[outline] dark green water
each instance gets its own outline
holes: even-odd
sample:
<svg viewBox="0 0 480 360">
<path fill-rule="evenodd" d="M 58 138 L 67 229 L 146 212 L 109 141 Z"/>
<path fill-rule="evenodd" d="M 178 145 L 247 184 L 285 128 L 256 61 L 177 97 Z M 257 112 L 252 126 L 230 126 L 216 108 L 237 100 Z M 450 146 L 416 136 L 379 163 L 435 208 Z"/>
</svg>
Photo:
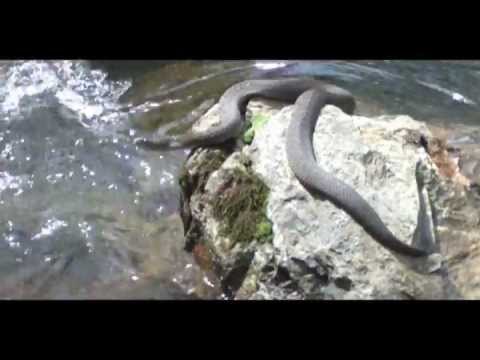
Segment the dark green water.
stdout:
<svg viewBox="0 0 480 360">
<path fill-rule="evenodd" d="M 203 284 L 203 276 L 183 248 L 181 223 L 178 217 L 178 187 L 175 179 L 186 155 L 185 151 L 161 152 L 143 151 L 132 144 L 132 139 L 160 126 L 175 132 L 179 120 L 204 101 L 217 98 L 228 86 L 243 79 L 294 76 L 314 76 L 345 87 L 355 95 L 359 104 L 357 113 L 365 115 L 406 114 L 434 126 L 451 128 L 452 141 L 475 145 L 480 142 L 480 62 L 416 61 L 227 61 L 188 61 L 176 62 L 154 61 L 106 61 L 98 62 L 74 61 L 2 61 L 0 65 L 0 270 L 0 298 L 176 298 L 196 287 L 204 287 L 208 297 L 208 284 Z"/>
</svg>

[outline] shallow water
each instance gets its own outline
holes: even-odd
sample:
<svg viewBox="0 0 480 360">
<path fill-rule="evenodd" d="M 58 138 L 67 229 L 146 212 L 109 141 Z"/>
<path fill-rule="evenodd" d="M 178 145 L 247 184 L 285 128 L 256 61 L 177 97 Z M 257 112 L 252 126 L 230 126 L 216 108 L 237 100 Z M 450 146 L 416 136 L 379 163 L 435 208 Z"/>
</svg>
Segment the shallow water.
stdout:
<svg viewBox="0 0 480 360">
<path fill-rule="evenodd" d="M 228 86 L 243 79 L 285 76 L 315 76 L 345 87 L 355 95 L 359 103 L 357 113 L 365 115 L 406 114 L 435 126 L 455 129 L 452 140 L 474 146 L 480 142 L 480 62 L 414 61 L 190 61 L 176 62 L 154 61 L 121 62 L 53 61 L 2 61 L 0 67 L 0 240 L 0 298 L 178 298 L 194 289 L 208 297 L 215 293 L 189 255 L 183 251 L 183 230 L 178 214 L 178 187 L 176 178 L 187 151 L 147 151 L 137 148 L 131 140 L 164 125 L 171 131 L 189 112 L 207 99 L 216 99 Z"/>
</svg>

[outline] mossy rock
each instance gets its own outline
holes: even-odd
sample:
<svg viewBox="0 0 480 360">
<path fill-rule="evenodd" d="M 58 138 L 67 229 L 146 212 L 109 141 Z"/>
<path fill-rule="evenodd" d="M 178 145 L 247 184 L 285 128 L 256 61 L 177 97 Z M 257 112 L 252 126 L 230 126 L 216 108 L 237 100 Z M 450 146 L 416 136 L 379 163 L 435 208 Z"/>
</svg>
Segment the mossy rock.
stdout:
<svg viewBox="0 0 480 360">
<path fill-rule="evenodd" d="M 214 274 L 227 297 L 233 296 L 241 285 L 250 268 L 258 245 L 271 242 L 273 238 L 272 224 L 266 215 L 267 201 L 271 189 L 253 172 L 251 159 L 238 149 L 238 143 L 234 141 L 221 146 L 195 149 L 187 160 L 179 179 L 181 190 L 181 211 L 185 234 L 185 249 L 193 254 L 199 264 L 206 273 Z"/>
<path fill-rule="evenodd" d="M 228 170 L 228 179 L 225 181 L 230 185 L 221 194 L 217 194 L 212 203 L 213 215 L 220 223 L 219 235 L 224 236 L 229 238 L 233 247 L 236 243 L 245 244 L 255 241 L 262 243 L 273 240 L 272 225 L 266 214 L 267 199 L 269 194 L 269 188 L 262 182 L 260 178 L 248 170 L 246 171 L 239 168 Z"/>
<path fill-rule="evenodd" d="M 191 215 L 190 198 L 195 194 L 200 195 L 205 192 L 205 187 L 210 176 L 213 172 L 219 169 L 224 162 L 228 155 L 228 151 L 220 148 L 207 148 L 205 149 L 198 149 L 191 154 L 184 165 L 179 175 L 179 183 L 181 191 L 180 202 L 180 212 L 184 227 L 185 237 L 185 250 L 192 251 L 196 244 L 203 242 L 203 225 Z"/>
</svg>

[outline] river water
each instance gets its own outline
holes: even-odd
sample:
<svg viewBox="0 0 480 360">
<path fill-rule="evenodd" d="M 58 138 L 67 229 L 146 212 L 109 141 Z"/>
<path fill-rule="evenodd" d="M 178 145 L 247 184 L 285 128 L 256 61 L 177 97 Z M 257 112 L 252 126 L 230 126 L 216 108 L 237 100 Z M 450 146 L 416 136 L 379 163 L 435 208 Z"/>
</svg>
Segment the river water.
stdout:
<svg viewBox="0 0 480 360">
<path fill-rule="evenodd" d="M 452 142 L 474 146 L 480 143 L 480 62 L 474 61 L 123 61 L 2 61 L 0 65 L 0 263 L 0 297 L 18 299 L 39 298 L 54 299 L 129 298 L 175 299 L 190 294 L 206 298 L 213 297 L 216 292 L 188 253 L 183 250 L 183 229 L 178 213 L 179 190 L 176 178 L 187 152 L 183 150 L 164 152 L 143 150 L 133 145 L 133 139 L 158 128 L 166 132 L 182 132 L 191 124 L 183 118 L 205 100 L 217 98 L 228 86 L 243 79 L 294 76 L 314 76 L 344 87 L 354 94 L 358 102 L 358 115 L 407 114 L 436 128 L 447 128 Z"/>
</svg>

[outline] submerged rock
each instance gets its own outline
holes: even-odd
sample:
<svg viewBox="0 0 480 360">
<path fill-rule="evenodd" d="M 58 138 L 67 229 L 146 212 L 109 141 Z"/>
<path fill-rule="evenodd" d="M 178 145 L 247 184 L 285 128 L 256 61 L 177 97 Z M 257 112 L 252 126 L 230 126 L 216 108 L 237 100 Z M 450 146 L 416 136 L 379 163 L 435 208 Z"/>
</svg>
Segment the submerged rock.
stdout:
<svg viewBox="0 0 480 360">
<path fill-rule="evenodd" d="M 294 108 L 271 102 L 250 101 L 248 118 L 262 116 L 261 126 L 255 126 L 252 144 L 240 147 L 233 143 L 225 147 L 196 149 L 187 160 L 181 182 L 183 193 L 183 218 L 188 246 L 204 269 L 210 270 L 210 279 L 218 282 L 228 297 L 238 299 L 441 299 L 461 296 L 448 272 L 447 263 L 442 263 L 446 239 L 439 237 L 439 252 L 424 260 L 413 260 L 394 254 L 377 243 L 346 213 L 327 201 L 311 194 L 297 180 L 288 165 L 285 148 L 286 131 Z M 440 200 L 453 186 L 452 179 L 441 173 L 428 152 L 433 136 L 425 125 L 407 116 L 385 116 L 374 118 L 347 115 L 334 106 L 325 106 L 314 132 L 314 148 L 318 164 L 354 188 L 368 201 L 398 238 L 411 244 L 416 228 L 419 205 L 419 190 L 433 219 L 438 222 L 437 213 L 447 206 Z M 193 130 L 200 131 L 218 122 L 218 107 L 213 107 Z M 432 222 L 432 232 L 438 233 L 438 224 Z"/>
</svg>

